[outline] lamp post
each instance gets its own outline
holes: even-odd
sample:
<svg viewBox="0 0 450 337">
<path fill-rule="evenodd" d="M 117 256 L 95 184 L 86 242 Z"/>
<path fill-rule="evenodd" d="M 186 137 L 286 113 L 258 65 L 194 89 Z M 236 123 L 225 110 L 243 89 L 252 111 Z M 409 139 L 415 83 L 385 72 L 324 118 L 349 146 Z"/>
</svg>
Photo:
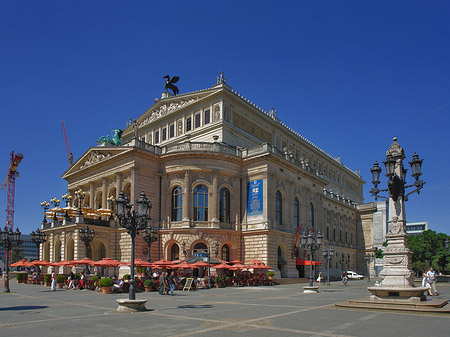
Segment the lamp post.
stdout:
<svg viewBox="0 0 450 337">
<path fill-rule="evenodd" d="M 83 242 L 84 242 L 85 246 L 85 257 L 88 258 L 88 248 L 90 244 L 90 242 L 92 242 L 94 238 L 95 231 L 89 229 L 88 225 L 87 224 L 85 229 L 79 229 L 80 237 Z"/>
<path fill-rule="evenodd" d="M 130 211 L 133 205 L 129 203 L 128 197 L 126 197 L 123 191 L 119 193 L 119 197 L 116 201 L 117 209 L 117 213 L 116 213 L 120 226 L 126 229 L 131 238 L 131 273 L 129 295 L 129 300 L 135 300 L 135 289 L 134 266 L 135 244 L 135 237 L 139 234 L 139 230 L 143 230 L 147 227 L 147 223 L 150 219 L 151 203 L 146 197 L 145 193 L 141 192 L 140 198 L 136 201 L 137 205 L 137 210 Z"/>
<path fill-rule="evenodd" d="M 330 285 L 330 262 L 333 257 L 335 252 L 333 248 L 329 247 L 331 248 L 323 248 L 322 252 L 323 256 L 327 261 L 327 285 Z"/>
<path fill-rule="evenodd" d="M 216 242 L 215 247 L 215 254 L 216 258 L 218 257 L 219 253 L 220 243 L 218 242 Z"/>
<path fill-rule="evenodd" d="M 38 228 L 36 231 L 33 231 L 30 233 L 32 242 L 36 244 L 38 252 L 37 260 L 38 259 L 39 261 L 40 255 L 40 246 L 41 244 L 46 242 L 47 240 L 47 235 L 44 233 Z"/>
<path fill-rule="evenodd" d="M 83 215 L 82 212 L 81 207 L 82 209 L 82 201 L 84 200 L 86 193 L 80 189 L 76 191 L 75 192 L 76 197 L 77 195 L 78 201 L 78 216 L 82 216 Z"/>
<path fill-rule="evenodd" d="M 408 249 L 407 244 L 405 205 L 409 195 L 415 193 L 419 194 L 425 182 L 419 179 L 422 174 L 421 169 L 423 160 L 415 153 L 409 163 L 411 170 L 411 176 L 415 179 L 413 184 L 407 185 L 406 178 L 407 169 L 404 168 L 403 161 L 405 158 L 404 150 L 398 143 L 395 137 L 392 144 L 386 154 L 384 162 L 387 180 L 387 189 L 377 189 L 380 182 L 380 174 L 382 170 L 376 161 L 371 171 L 372 175 L 372 182 L 374 186 L 370 192 L 376 198 L 382 198 L 389 201 L 389 227 L 386 236 L 386 240 L 388 244 L 384 253 L 383 269 L 380 274 L 383 287 L 398 288 L 414 288 L 414 274 L 410 268 L 411 257 L 413 253 Z M 377 195 L 381 192 L 388 192 L 388 197 Z M 412 187 L 414 189 L 407 194 L 405 190 Z"/>
<path fill-rule="evenodd" d="M 44 229 L 44 228 L 47 223 L 46 216 L 45 212 L 46 213 L 49 208 L 50 205 L 51 204 L 46 201 L 44 201 L 40 203 L 41 206 L 44 210 L 44 215 L 41 228 Z"/>
<path fill-rule="evenodd" d="M 142 229 L 142 236 L 145 242 L 146 241 L 147 242 L 148 250 L 147 257 L 147 261 L 150 262 L 150 251 L 151 245 L 152 243 L 157 241 L 157 231 L 153 228 L 151 226 L 147 226 L 143 231 Z"/>
<path fill-rule="evenodd" d="M 364 255 L 364 259 L 366 262 L 367 266 L 368 278 L 368 282 L 370 282 L 370 271 L 371 261 L 375 258 L 374 254 L 368 253 Z"/>
<path fill-rule="evenodd" d="M 10 292 L 9 283 L 9 265 L 10 253 L 12 249 L 17 248 L 21 246 L 23 242 L 21 239 L 21 233 L 18 228 L 14 232 L 10 229 L 8 230 L 5 225 L 4 230 L 0 230 L 0 245 L 5 249 L 6 257 L 5 274 L 4 272 L 5 282 L 5 287 L 4 292 Z"/>
<path fill-rule="evenodd" d="M 311 231 L 305 231 L 302 237 L 301 238 L 301 248 L 307 250 L 310 258 L 310 274 L 309 287 L 313 287 L 313 270 L 312 266 L 313 258 L 313 253 L 314 251 L 319 249 L 321 245 L 322 240 L 322 236 L 320 231 L 317 232 L 316 236 L 313 231 L 309 230 Z"/>
<path fill-rule="evenodd" d="M 71 205 L 72 196 L 68 193 L 67 193 L 63 195 L 62 194 L 62 199 L 65 201 L 66 205 L 66 207 L 70 207 Z"/>
<path fill-rule="evenodd" d="M 109 217 L 109 220 L 113 220 L 114 219 L 113 214 L 113 206 L 115 201 L 115 197 L 111 195 L 107 199 L 111 213 Z"/>
</svg>

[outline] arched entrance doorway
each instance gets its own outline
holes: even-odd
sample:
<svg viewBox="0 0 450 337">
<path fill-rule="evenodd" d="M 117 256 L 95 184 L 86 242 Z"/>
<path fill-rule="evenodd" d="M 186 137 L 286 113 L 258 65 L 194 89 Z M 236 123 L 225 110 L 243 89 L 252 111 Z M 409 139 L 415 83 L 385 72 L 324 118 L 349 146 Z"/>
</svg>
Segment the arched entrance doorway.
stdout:
<svg viewBox="0 0 450 337">
<path fill-rule="evenodd" d="M 287 263 L 283 255 L 284 255 L 281 246 L 279 246 L 278 249 L 278 268 L 280 271 L 281 276 L 282 278 L 287 277 L 287 273 L 286 269 Z"/>
<path fill-rule="evenodd" d="M 54 249 L 53 260 L 55 262 L 60 262 L 61 260 L 61 248 L 62 244 L 60 240 L 57 240 L 55 243 Z"/>
<path fill-rule="evenodd" d="M 67 241 L 66 248 L 66 250 L 65 259 L 70 261 L 73 260 L 74 260 L 74 240 L 75 239 L 71 238 Z"/>
<path fill-rule="evenodd" d="M 175 243 L 171 245 L 170 252 L 170 259 L 171 261 L 178 260 L 179 258 L 179 248 L 178 244 Z"/>
</svg>

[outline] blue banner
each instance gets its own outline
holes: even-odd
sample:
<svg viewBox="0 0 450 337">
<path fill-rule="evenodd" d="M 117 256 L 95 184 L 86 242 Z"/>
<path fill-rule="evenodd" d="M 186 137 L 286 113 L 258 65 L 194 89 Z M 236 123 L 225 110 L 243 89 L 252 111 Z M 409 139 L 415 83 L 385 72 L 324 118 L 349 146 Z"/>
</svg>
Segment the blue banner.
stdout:
<svg viewBox="0 0 450 337">
<path fill-rule="evenodd" d="M 263 180 L 257 180 L 248 183 L 247 188 L 247 221 L 263 220 Z"/>
</svg>

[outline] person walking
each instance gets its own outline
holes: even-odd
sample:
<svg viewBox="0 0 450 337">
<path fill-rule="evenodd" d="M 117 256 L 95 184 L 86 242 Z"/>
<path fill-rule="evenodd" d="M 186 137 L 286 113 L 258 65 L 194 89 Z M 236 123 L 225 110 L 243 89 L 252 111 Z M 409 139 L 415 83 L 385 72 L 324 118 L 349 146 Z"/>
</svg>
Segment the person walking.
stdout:
<svg viewBox="0 0 450 337">
<path fill-rule="evenodd" d="M 54 270 L 52 270 L 51 279 L 52 279 L 51 288 L 52 291 L 56 291 L 56 276 L 57 276 Z"/>
<path fill-rule="evenodd" d="M 427 275 L 427 271 L 425 269 L 422 274 L 422 287 L 428 288 L 427 289 L 428 293 L 431 297 L 432 296 L 431 287 L 429 281 L 429 279 Z"/>
<path fill-rule="evenodd" d="M 164 276 L 164 272 L 161 272 L 161 273 L 159 277 L 159 281 L 160 287 L 159 293 L 160 295 L 164 295 L 165 290 L 164 287 L 165 289 Z"/>
<path fill-rule="evenodd" d="M 173 292 L 174 292 L 176 285 L 176 283 L 175 274 L 173 270 L 168 278 L 168 282 L 170 289 L 170 295 L 173 296 Z"/>
<path fill-rule="evenodd" d="M 430 295 L 432 296 L 438 296 L 439 294 L 436 289 L 436 273 L 433 268 L 434 267 L 430 267 L 430 268 L 426 275 L 427 275 L 431 290 L 435 293 L 433 294 Z"/>
<path fill-rule="evenodd" d="M 321 286 L 322 272 L 319 272 L 317 280 L 319 288 Z"/>
<path fill-rule="evenodd" d="M 342 282 L 341 286 L 346 286 L 347 284 L 347 280 L 348 280 L 346 271 L 344 271 L 341 276 Z"/>
</svg>

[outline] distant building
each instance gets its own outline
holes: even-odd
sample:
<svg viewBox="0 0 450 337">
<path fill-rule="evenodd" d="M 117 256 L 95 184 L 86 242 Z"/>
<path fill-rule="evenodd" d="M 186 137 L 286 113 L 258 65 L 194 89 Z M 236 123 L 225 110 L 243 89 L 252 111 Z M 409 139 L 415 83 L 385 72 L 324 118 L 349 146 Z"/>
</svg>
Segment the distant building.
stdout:
<svg viewBox="0 0 450 337">
<path fill-rule="evenodd" d="M 419 222 L 409 223 L 406 224 L 406 233 L 409 235 L 417 235 L 423 232 L 424 231 L 428 230 L 428 222 L 424 221 L 423 222 Z"/>
<path fill-rule="evenodd" d="M 38 249 L 36 244 L 31 241 L 31 236 L 26 234 L 21 234 L 21 238 L 23 241 L 22 247 L 21 247 L 23 251 L 23 258 L 29 261 L 32 261 L 38 258 Z M 5 251 L 3 247 L 0 247 L 0 267 L 3 271 L 4 270 L 5 258 Z"/>
</svg>

